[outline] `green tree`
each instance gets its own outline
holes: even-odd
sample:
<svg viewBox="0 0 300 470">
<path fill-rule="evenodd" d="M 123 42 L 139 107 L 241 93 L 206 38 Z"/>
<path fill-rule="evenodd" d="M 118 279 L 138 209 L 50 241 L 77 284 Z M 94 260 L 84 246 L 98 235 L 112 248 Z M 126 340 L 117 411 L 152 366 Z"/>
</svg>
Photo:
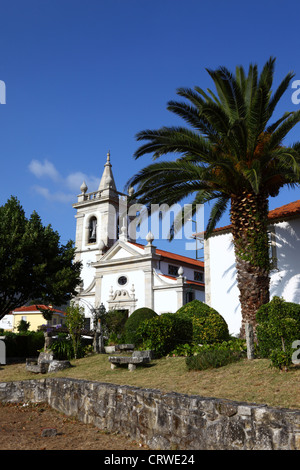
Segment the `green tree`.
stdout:
<svg viewBox="0 0 300 470">
<path fill-rule="evenodd" d="M 0 319 L 10 311 L 23 305 L 34 299 L 35 303 L 61 305 L 70 300 L 76 294 L 76 288 L 80 282 L 81 263 L 74 262 L 75 249 L 72 240 L 63 245 L 60 244 L 60 238 L 58 233 L 52 229 L 51 225 L 43 226 L 39 215 L 34 211 L 28 220 L 18 199 L 12 196 L 0 209 Z"/>
<path fill-rule="evenodd" d="M 137 134 L 137 141 L 147 141 L 135 151 L 135 158 L 152 153 L 154 161 L 167 154 L 175 155 L 176 160 L 154 162 L 141 170 L 129 180 L 127 186 L 136 187 L 135 198 L 150 210 L 152 204 L 166 203 L 170 206 L 190 198 L 194 214 L 198 204 L 210 203 L 211 211 L 205 234 L 208 239 L 226 209 L 230 206 L 230 213 L 237 271 L 237 278 L 242 314 L 242 334 L 246 322 L 256 325 L 255 316 L 259 307 L 269 301 L 269 273 L 270 269 L 268 231 L 268 211 L 269 197 L 277 196 L 283 186 L 293 187 L 298 184 L 300 167 L 299 143 L 289 146 L 283 145 L 283 140 L 300 119 L 300 111 L 288 112 L 270 123 L 276 107 L 294 75 L 289 72 L 272 93 L 275 59 L 270 57 L 259 75 L 257 65 L 250 65 L 247 73 L 240 65 L 234 74 L 224 67 L 208 71 L 216 90 L 204 90 L 197 86 L 193 89 L 181 88 L 176 92 L 184 100 L 168 102 L 168 109 L 186 122 L 188 127 L 174 126 L 142 131 Z M 176 232 L 177 220 L 171 229 Z M 179 220 L 184 222 L 183 210 Z"/>
<path fill-rule="evenodd" d="M 81 340 L 81 336 L 84 325 L 85 318 L 84 313 L 84 309 L 78 305 L 72 303 L 66 310 L 66 326 L 68 329 L 71 339 L 73 347 L 74 355 L 75 359 L 77 359 L 77 355 Z"/>
<path fill-rule="evenodd" d="M 21 319 L 19 322 L 17 327 L 18 333 L 24 333 L 28 331 L 30 326 L 30 322 L 24 321 L 26 320 Z"/>
</svg>

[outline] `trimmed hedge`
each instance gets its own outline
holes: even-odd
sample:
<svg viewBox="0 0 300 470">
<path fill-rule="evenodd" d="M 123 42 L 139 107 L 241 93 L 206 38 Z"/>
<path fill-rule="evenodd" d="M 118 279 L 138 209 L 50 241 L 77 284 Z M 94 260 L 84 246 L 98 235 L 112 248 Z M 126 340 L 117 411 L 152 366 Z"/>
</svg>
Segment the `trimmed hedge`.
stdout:
<svg viewBox="0 0 300 470">
<path fill-rule="evenodd" d="M 126 322 L 124 327 L 125 333 L 126 343 L 131 343 L 138 347 L 142 342 L 142 338 L 138 332 L 138 329 L 142 322 L 155 317 L 158 316 L 156 312 L 150 308 L 144 307 L 145 308 L 140 308 L 134 311 L 129 317 Z"/>
<path fill-rule="evenodd" d="M 6 353 L 6 357 L 25 357 L 38 356 L 39 350 L 43 348 L 45 342 L 44 335 L 42 331 L 31 331 L 21 334 L 10 332 L 4 332 L 5 337 Z"/>
<path fill-rule="evenodd" d="M 188 318 L 192 321 L 193 329 L 193 336 L 192 341 L 197 344 L 211 344 L 217 342 L 227 341 L 230 337 L 227 323 L 221 315 L 215 310 L 199 300 L 194 300 L 181 307 L 175 314 L 179 316 L 184 316 Z"/>
</svg>

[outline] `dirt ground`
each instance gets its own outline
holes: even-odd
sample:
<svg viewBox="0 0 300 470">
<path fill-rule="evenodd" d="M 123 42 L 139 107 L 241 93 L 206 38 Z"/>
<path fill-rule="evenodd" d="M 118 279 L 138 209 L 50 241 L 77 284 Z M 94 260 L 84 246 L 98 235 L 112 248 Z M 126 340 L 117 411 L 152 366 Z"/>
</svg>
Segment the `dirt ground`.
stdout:
<svg viewBox="0 0 300 470">
<path fill-rule="evenodd" d="M 109 434 L 102 431 L 92 425 L 85 424 L 64 415 L 54 410 L 46 404 L 6 404 L 0 403 L 0 450 L 136 450 L 147 450 L 147 447 L 116 434 Z"/>
</svg>

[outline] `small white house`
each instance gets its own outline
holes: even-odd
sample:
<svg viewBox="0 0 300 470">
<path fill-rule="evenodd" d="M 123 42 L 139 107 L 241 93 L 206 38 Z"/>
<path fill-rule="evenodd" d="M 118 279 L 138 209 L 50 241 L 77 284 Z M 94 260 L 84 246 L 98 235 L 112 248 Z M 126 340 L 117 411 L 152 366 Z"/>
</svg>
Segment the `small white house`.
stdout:
<svg viewBox="0 0 300 470">
<path fill-rule="evenodd" d="M 126 311 L 129 316 L 136 308 L 145 307 L 151 308 L 157 313 L 175 312 L 183 305 L 189 301 L 196 299 L 204 301 L 204 263 L 198 260 L 159 249 L 153 243 L 153 235 L 149 232 L 144 243 L 138 243 L 127 228 L 130 221 L 129 210 L 124 217 L 124 202 L 126 195 L 117 191 L 112 171 L 109 153 L 97 192 L 87 192 L 87 185 L 83 183 L 76 203 L 72 205 L 76 210 L 76 237 L 75 241 L 76 251 L 75 259 L 82 262 L 82 282 L 76 300 L 85 310 L 85 315 L 87 319 L 87 327 L 91 326 L 92 309 L 103 304 L 107 311 L 113 309 Z"/>
<path fill-rule="evenodd" d="M 10 312 L 10 313 L 6 315 L 1 319 L 0 320 L 0 329 L 2 329 L 6 331 L 12 331 L 13 329 L 13 324 L 14 318 L 12 312 Z"/>
<path fill-rule="evenodd" d="M 215 229 L 212 235 L 204 244 L 205 280 L 205 302 L 219 312 L 224 318 L 228 324 L 230 333 L 239 335 L 241 324 L 241 313 L 236 276 L 235 258 L 230 225 L 221 228 Z M 300 303 L 300 200 L 299 200 L 273 210 L 269 212 L 271 248 L 271 254 L 273 261 L 273 267 L 270 278 L 270 297 L 277 296 L 283 297 L 287 301 Z"/>
</svg>

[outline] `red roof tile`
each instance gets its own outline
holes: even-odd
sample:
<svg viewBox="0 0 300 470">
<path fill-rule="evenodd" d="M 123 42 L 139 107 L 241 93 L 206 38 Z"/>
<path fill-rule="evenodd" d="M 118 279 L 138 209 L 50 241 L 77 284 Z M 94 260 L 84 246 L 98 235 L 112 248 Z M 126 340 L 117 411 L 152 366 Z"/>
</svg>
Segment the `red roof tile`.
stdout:
<svg viewBox="0 0 300 470">
<path fill-rule="evenodd" d="M 64 312 L 55 308 L 49 306 L 43 305 L 31 305 L 27 306 L 24 306 L 17 308 L 13 310 L 13 313 L 32 312 L 41 313 L 39 309 L 39 307 L 45 309 L 53 311 L 55 313 L 59 313 L 64 314 Z"/>
<path fill-rule="evenodd" d="M 194 266 L 200 267 L 204 268 L 204 262 L 187 257 L 177 254 L 162 250 L 156 248 L 156 253 L 160 255 L 164 258 L 169 260 L 178 261 L 187 264 L 191 264 Z M 145 245 L 130 241 L 129 243 L 130 243 L 139 247 L 143 249 L 145 248 Z"/>
<path fill-rule="evenodd" d="M 186 279 L 186 283 L 189 284 L 200 286 L 204 286 L 203 287 L 206 285 L 202 282 L 196 281 Z M 179 279 L 177 277 L 164 274 L 159 273 L 159 275 L 173 280 L 176 281 Z"/>
<path fill-rule="evenodd" d="M 269 212 L 269 219 L 273 220 L 274 219 L 283 219 L 295 216 L 296 215 L 300 215 L 300 200 L 298 200 L 282 206 L 278 208 L 274 209 Z"/>
<path fill-rule="evenodd" d="M 268 219 L 273 222 L 278 221 L 282 221 L 300 215 L 300 200 L 298 200 L 282 206 L 278 208 L 269 211 Z M 226 225 L 228 226 L 225 226 L 214 229 L 213 233 L 216 233 L 230 230 L 231 229 L 231 225 Z"/>
</svg>

